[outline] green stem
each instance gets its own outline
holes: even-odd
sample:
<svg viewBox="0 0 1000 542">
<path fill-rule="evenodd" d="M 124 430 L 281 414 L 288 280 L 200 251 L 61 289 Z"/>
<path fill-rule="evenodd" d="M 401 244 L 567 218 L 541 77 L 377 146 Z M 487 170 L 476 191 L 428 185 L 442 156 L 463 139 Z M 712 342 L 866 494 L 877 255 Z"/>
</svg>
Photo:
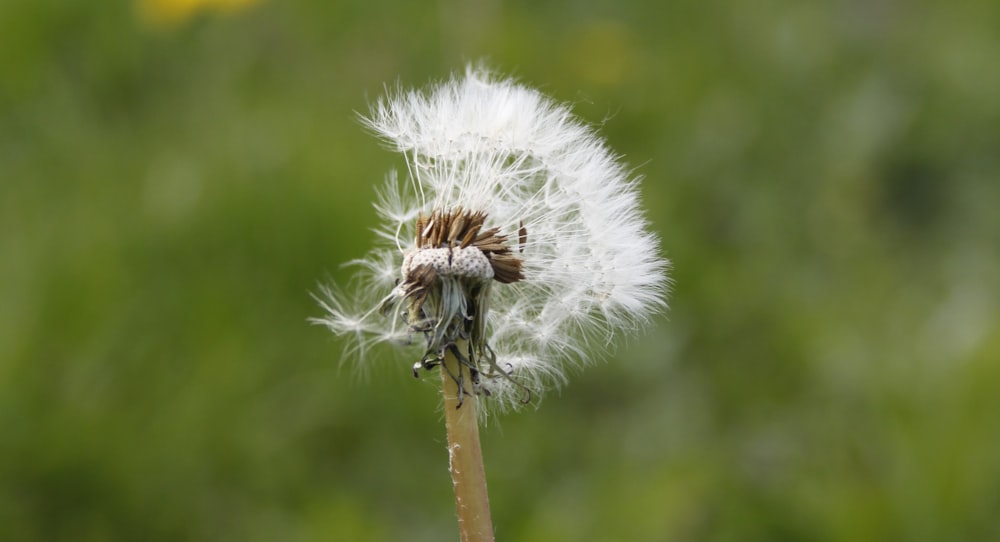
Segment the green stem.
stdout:
<svg viewBox="0 0 1000 542">
<path fill-rule="evenodd" d="M 472 392 L 470 368 L 459 362 L 449 348 L 446 354 L 442 370 L 443 390 L 450 469 L 454 487 L 461 542 L 490 542 L 494 540 L 477 420 L 477 396 Z M 462 354 L 468 356 L 468 341 L 461 341 L 456 345 Z M 459 395 L 458 383 L 453 376 L 462 382 L 465 389 L 464 397 Z"/>
</svg>

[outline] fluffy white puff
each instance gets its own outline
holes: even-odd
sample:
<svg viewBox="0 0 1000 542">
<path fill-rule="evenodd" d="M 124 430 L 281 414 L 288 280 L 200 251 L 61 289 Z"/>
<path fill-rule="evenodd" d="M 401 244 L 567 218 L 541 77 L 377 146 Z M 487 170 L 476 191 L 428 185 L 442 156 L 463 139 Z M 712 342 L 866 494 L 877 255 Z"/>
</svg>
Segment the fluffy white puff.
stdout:
<svg viewBox="0 0 1000 542">
<path fill-rule="evenodd" d="M 359 263 L 371 280 L 360 290 L 399 296 L 403 292 L 386 285 L 386 277 L 399 270 L 402 255 L 414 245 L 413 221 L 419 214 L 458 207 L 487 213 L 486 227 L 500 227 L 523 262 L 524 279 L 512 284 L 496 284 L 492 289 L 487 334 L 499 366 L 536 395 L 548 384 L 561 382 L 565 362 L 588 360 L 588 353 L 609 346 L 616 330 L 632 330 L 664 307 L 669 263 L 658 255 L 658 239 L 648 229 L 639 204 L 636 182 L 593 130 L 576 120 L 569 108 L 511 80 L 499 79 L 481 68 L 469 67 L 464 74 L 427 91 L 399 92 L 379 101 L 364 122 L 393 148 L 406 156 L 410 183 L 402 186 L 391 173 L 375 207 L 385 222 L 379 236 L 395 245 L 390 251 L 380 248 Z M 386 299 L 356 299 L 360 315 L 353 317 L 348 304 L 336 293 L 324 304 L 329 316 L 318 321 L 339 334 L 355 334 L 364 344 L 397 338 L 406 325 L 373 309 Z M 506 378 L 493 378 L 482 385 L 503 406 L 515 404 L 524 392 Z M 522 224 L 528 235 L 520 246 L 518 232 Z"/>
</svg>

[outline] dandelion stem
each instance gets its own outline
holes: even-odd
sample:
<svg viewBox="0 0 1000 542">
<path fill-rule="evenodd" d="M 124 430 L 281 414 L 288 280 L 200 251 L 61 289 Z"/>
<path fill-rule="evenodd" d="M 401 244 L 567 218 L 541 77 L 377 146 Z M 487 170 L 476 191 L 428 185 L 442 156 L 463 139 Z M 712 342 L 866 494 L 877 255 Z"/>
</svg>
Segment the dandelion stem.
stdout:
<svg viewBox="0 0 1000 542">
<path fill-rule="evenodd" d="M 450 349 L 446 349 L 444 364 L 442 368 L 443 392 L 450 468 L 455 494 L 460 533 L 462 542 L 490 542 L 494 540 L 477 420 L 477 397 L 472 391 L 472 379 L 469 367 L 461 363 Z M 468 355 L 468 341 L 459 341 L 456 346 L 461 353 Z M 464 389 L 465 396 L 460 395 L 459 381 Z"/>
</svg>

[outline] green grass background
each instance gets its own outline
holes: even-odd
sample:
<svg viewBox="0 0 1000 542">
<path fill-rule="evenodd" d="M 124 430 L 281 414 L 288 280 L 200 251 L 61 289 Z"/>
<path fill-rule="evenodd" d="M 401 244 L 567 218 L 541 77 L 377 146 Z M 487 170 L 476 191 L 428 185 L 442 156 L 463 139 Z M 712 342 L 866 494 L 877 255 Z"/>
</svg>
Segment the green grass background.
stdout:
<svg viewBox="0 0 1000 542">
<path fill-rule="evenodd" d="M 305 321 L 321 312 L 310 296 L 320 282 L 347 280 L 340 262 L 363 255 L 374 236 L 373 185 L 401 161 L 362 130 L 355 118 L 390 83 L 422 86 L 480 58 L 566 102 L 643 176 L 642 192 L 649 217 L 675 267 L 670 312 L 604 362 L 572 374 L 569 385 L 533 409 L 492 419 L 482 434 L 494 519 L 499 540 L 770 541 L 988 540 L 1000 538 L 1000 4 L 990 0 L 959 2 L 489 1 L 392 2 L 276 0 L 227 16 L 204 14 L 171 29 L 144 25 L 128 2 L 6 0 L 0 4 L 0 540 L 457 540 L 436 378 L 413 381 L 408 364 L 380 350 L 361 376 L 337 339 Z"/>
</svg>

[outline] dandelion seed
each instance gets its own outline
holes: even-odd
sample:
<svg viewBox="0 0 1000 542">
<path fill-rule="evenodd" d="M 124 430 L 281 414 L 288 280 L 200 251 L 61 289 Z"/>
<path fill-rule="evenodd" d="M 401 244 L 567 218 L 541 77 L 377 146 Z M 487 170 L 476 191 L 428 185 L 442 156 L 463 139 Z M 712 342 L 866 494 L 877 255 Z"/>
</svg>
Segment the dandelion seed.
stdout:
<svg viewBox="0 0 1000 542">
<path fill-rule="evenodd" d="M 468 350 L 455 353 L 470 372 L 472 393 L 491 397 L 503 408 L 540 394 L 547 385 L 561 383 L 566 365 L 583 362 L 610 345 L 616 332 L 633 330 L 665 307 L 667 261 L 658 256 L 658 240 L 648 229 L 640 207 L 636 182 L 593 130 L 580 123 L 565 106 L 510 80 L 498 79 L 484 69 L 469 66 L 465 73 L 426 92 L 400 92 L 378 101 L 364 123 L 407 160 L 408 184 L 400 184 L 395 173 L 390 174 L 375 206 L 384 222 L 377 235 L 385 244 L 357 263 L 366 275 L 366 286 L 354 301 L 336 298 L 322 303 L 328 315 L 316 320 L 336 333 L 357 337 L 357 352 L 365 352 L 370 343 L 393 340 L 409 333 L 425 348 L 414 366 L 415 373 L 439 367 L 448 352 L 467 341 Z"/>
</svg>

